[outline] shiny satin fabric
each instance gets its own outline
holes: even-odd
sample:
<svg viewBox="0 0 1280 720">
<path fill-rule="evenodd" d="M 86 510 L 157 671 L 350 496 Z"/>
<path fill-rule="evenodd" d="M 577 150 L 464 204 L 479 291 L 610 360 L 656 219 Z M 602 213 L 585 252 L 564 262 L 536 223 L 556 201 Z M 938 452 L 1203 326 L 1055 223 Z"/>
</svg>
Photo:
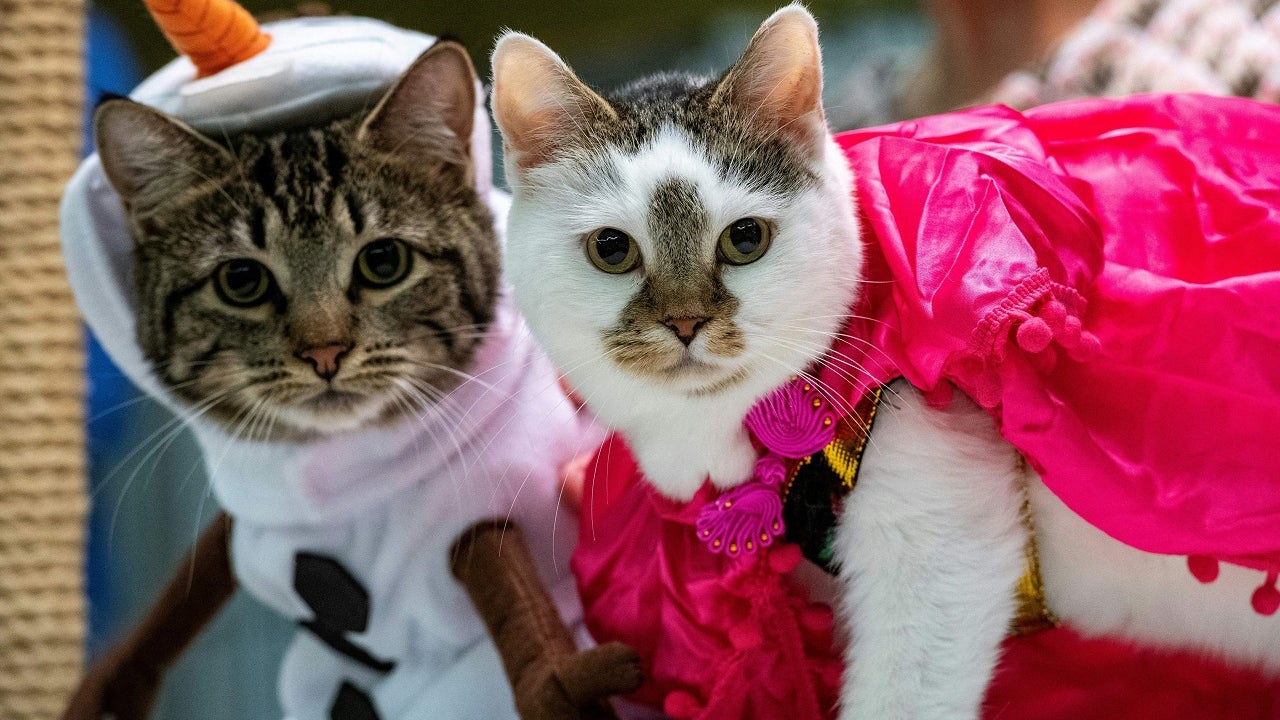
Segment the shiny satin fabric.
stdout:
<svg viewBox="0 0 1280 720">
<path fill-rule="evenodd" d="M 1087 100 L 1047 106 L 1020 115 L 1004 108 L 986 108 L 840 136 L 855 169 L 861 208 L 873 234 L 871 279 L 865 298 L 849 330 L 875 347 L 851 341 L 843 350 L 864 357 L 871 376 L 899 372 L 926 391 L 947 380 L 975 396 L 991 371 L 997 403 L 990 408 L 1006 438 L 1023 452 L 1051 489 L 1086 520 L 1128 545 L 1152 552 L 1208 556 L 1264 569 L 1279 567 L 1280 535 L 1280 366 L 1280 108 L 1246 100 L 1179 95 L 1137 97 L 1127 101 Z M 1036 271 L 1078 296 L 1082 330 L 1098 339 L 1096 357 L 1077 359 L 1060 348 L 1028 353 L 1014 342 L 1019 317 L 979 337 Z M 1019 309 L 1035 313 L 1035 299 L 1023 298 Z"/>
<path fill-rule="evenodd" d="M 711 553 L 696 534 L 695 525 L 699 509 L 714 497 L 709 486 L 684 505 L 665 499 L 640 480 L 636 463 L 621 436 L 613 435 L 604 443 L 586 472 L 578 549 L 572 561 L 581 594 L 588 605 L 588 628 L 594 637 L 625 641 L 641 655 L 646 682 L 633 699 L 679 720 L 822 720 L 837 700 L 842 662 L 832 639 L 833 615 L 830 606 L 809 601 L 809 591 L 789 575 L 802 559 L 799 546 L 791 545 L 736 561 L 723 554 Z"/>
<path fill-rule="evenodd" d="M 1075 512 L 1116 539 L 1150 552 L 1211 557 L 1266 571 L 1280 568 L 1280 263 L 1280 108 L 1243 100 L 1186 95 L 1074 101 L 1020 113 L 1001 107 L 980 108 L 837 136 L 853 168 L 869 260 L 863 294 L 841 339 L 820 368 L 824 381 L 851 399 L 894 377 L 904 377 L 942 406 L 956 390 L 971 395 L 992 414 L 1004 435 Z M 698 546 L 692 519 L 710 491 L 682 507 L 658 497 L 640 476 L 621 438 L 607 442 L 588 474 L 580 543 L 573 560 L 590 627 L 597 640 L 624 640 L 640 650 L 650 680 L 637 699 L 681 719 L 820 720 L 832 717 L 839 662 L 829 632 L 830 617 L 789 574 L 791 545 L 776 546 L 743 567 Z M 1131 718 L 1158 667 L 1196 682 L 1185 696 L 1170 695 L 1160 718 L 1268 717 L 1277 688 L 1257 678 L 1186 658 L 1155 660 L 1129 647 L 1079 639 L 1060 629 L 1009 641 L 1009 654 L 990 696 L 989 718 Z M 1089 696 L 1097 674 L 1092 658 L 1104 659 L 1113 682 Z"/>
</svg>

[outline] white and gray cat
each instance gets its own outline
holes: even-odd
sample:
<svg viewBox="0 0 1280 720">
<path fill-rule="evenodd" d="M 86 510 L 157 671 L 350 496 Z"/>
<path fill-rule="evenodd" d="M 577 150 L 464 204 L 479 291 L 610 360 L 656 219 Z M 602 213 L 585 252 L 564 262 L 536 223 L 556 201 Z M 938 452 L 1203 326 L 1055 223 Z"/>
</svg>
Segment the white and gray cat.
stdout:
<svg viewBox="0 0 1280 720">
<path fill-rule="evenodd" d="M 851 172 L 825 124 L 818 28 L 809 13 L 796 4 L 777 12 L 760 27 L 742 57 L 716 80 L 666 74 L 644 79 L 604 97 L 590 90 L 546 45 L 515 32 L 501 38 L 494 53 L 494 112 L 505 140 L 507 177 L 513 190 L 508 268 L 520 306 L 536 336 L 602 420 L 624 433 L 647 478 L 667 497 L 688 501 L 707 477 L 722 490 L 748 480 L 755 457 L 742 417 L 757 400 L 824 355 L 844 322 L 841 313 L 859 294 L 864 253 L 853 205 Z M 1015 609 L 1015 585 L 1024 568 L 1028 531 L 1020 516 L 1028 484 L 1049 610 L 1081 631 L 1200 651 L 1280 673 L 1280 626 L 1234 601 L 1257 583 L 1243 568 L 1225 568 L 1217 585 L 1200 586 L 1179 558 L 1145 554 L 1113 541 L 1073 514 L 1033 476 L 983 411 L 961 398 L 944 411 L 929 407 L 914 389 L 899 382 L 882 404 L 857 485 L 836 533 L 843 616 L 850 639 L 841 699 L 841 718 L 976 718 Z"/>
</svg>

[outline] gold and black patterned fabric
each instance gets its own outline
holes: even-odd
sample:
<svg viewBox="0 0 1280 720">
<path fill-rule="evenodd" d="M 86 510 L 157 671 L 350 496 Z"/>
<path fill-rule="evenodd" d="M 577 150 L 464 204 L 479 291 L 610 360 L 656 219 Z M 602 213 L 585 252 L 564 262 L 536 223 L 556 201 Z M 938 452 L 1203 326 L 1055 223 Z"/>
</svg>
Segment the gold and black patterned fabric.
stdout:
<svg viewBox="0 0 1280 720">
<path fill-rule="evenodd" d="M 835 530 L 846 496 L 854 489 L 862 456 L 873 424 L 882 388 L 863 396 L 851 413 L 838 422 L 834 440 L 822 450 L 807 458 L 791 462 L 788 467 L 787 480 L 783 487 L 784 506 L 783 511 L 787 540 L 800 546 L 805 557 L 834 575 L 831 546 Z"/>
<path fill-rule="evenodd" d="M 805 557 L 829 573 L 835 574 L 832 551 L 835 529 L 846 501 L 856 485 L 863 455 L 874 424 L 880 400 L 886 389 L 882 386 L 863 396 L 851 412 L 839 421 L 833 441 L 820 451 L 805 459 L 790 462 L 783 490 L 786 540 L 800 547 Z M 1058 621 L 1047 608 L 1029 507 L 1024 504 L 1023 517 L 1030 538 L 1026 550 L 1027 570 L 1017 584 L 1018 611 L 1011 627 L 1011 633 L 1022 635 L 1055 626 Z"/>
</svg>

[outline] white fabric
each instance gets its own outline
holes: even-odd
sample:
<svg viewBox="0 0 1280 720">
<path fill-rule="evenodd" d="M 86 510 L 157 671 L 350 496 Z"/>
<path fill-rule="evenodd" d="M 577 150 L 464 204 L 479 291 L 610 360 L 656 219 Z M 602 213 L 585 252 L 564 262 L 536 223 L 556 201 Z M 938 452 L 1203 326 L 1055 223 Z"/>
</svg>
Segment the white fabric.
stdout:
<svg viewBox="0 0 1280 720">
<path fill-rule="evenodd" d="M 510 690 L 496 653 L 471 603 L 448 571 L 448 550 L 461 530 L 486 517 L 509 518 L 519 523 L 564 618 L 580 631 L 581 614 L 567 562 L 577 532 L 574 517 L 558 511 L 558 467 L 599 439 L 593 429 L 582 426 L 559 390 L 555 374 L 504 299 L 493 332 L 470 371 L 476 376 L 423 416 L 391 428 L 353 432 L 304 445 L 232 441 L 221 428 L 198 419 L 190 422 L 201 445 L 214 494 L 235 520 L 231 556 L 239 583 L 252 594 L 290 619 L 311 620 L 311 612 L 293 590 L 294 557 L 299 550 L 328 555 L 342 564 L 369 591 L 371 611 L 366 631 L 347 637 L 376 658 L 396 662 L 396 670 L 382 676 L 336 653 L 302 630 L 285 658 L 279 691 L 284 713 L 293 720 L 325 720 L 341 681 L 352 682 L 373 697 L 382 718 L 495 719 L 515 717 Z M 274 39 L 265 53 L 210 78 L 193 81 L 194 70 L 186 59 L 175 60 L 138 87 L 132 97 L 170 113 L 209 133 L 274 128 L 316 121 L 369 104 L 432 42 L 432 38 L 359 17 L 291 20 L 266 27 Z M 121 203 L 95 155 L 85 160 L 67 187 L 62 208 L 62 241 L 70 280 L 85 318 L 116 364 L 139 386 L 181 414 L 183 408 L 155 380 L 136 342 L 131 243 Z M 477 185 L 503 227 L 509 199 L 489 187 L 489 119 L 480 104 L 472 147 L 477 161 Z"/>
</svg>

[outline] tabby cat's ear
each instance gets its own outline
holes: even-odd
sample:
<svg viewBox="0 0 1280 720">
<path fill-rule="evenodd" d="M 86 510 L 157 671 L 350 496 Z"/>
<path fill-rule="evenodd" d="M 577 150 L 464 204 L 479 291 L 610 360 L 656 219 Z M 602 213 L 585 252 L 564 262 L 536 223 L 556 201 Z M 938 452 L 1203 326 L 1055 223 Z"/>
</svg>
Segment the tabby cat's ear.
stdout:
<svg viewBox="0 0 1280 720">
<path fill-rule="evenodd" d="M 503 135 L 505 151 L 520 169 L 528 169 L 555 159 L 575 136 L 575 130 L 588 127 L 597 122 L 616 120 L 616 113 L 606 101 L 581 82 L 561 59 L 541 42 L 527 35 L 508 31 L 497 43 L 492 60 L 494 76 L 492 105 L 496 122 Z"/>
<path fill-rule="evenodd" d="M 440 40 L 418 57 L 383 97 L 362 123 L 357 135 L 358 141 L 371 143 L 377 149 L 416 161 L 447 163 L 470 167 L 470 143 L 476 107 L 476 74 L 466 50 L 456 42 Z"/>
<path fill-rule="evenodd" d="M 759 27 L 740 59 L 723 74 L 712 96 L 711 103 L 736 106 L 748 117 L 768 131 L 788 134 L 816 154 L 821 148 L 827 131 L 821 99 L 822 87 L 822 67 L 817 25 L 811 14 L 799 4 L 793 4 L 776 12 Z"/>
<path fill-rule="evenodd" d="M 218 179 L 233 171 L 234 161 L 229 152 L 181 122 L 157 110 L 125 98 L 114 98 L 103 103 L 97 108 L 94 119 L 95 141 L 104 172 L 127 206 L 134 209 L 154 207 L 184 190 L 200 183 Z"/>
</svg>

